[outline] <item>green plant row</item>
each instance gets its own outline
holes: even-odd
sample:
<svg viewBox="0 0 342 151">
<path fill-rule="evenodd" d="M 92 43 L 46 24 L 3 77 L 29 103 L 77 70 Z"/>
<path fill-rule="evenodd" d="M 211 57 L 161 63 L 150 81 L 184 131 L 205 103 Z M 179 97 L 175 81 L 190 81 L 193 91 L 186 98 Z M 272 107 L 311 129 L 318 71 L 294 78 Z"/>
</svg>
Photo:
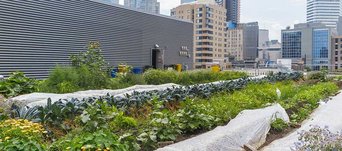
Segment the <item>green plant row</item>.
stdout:
<svg viewBox="0 0 342 151">
<path fill-rule="evenodd" d="M 335 93 L 338 89 L 336 85 L 330 82 L 317 84 L 312 86 L 306 85 L 299 85 L 291 81 L 287 81 L 273 84 L 266 81 L 259 83 L 252 83 L 240 90 L 229 93 L 225 92 L 217 93 L 206 99 L 202 98 L 187 99 L 180 102 L 163 102 L 156 99 L 148 101 L 146 105 L 136 109 L 140 116 L 128 114 L 107 103 L 106 101 L 97 100 L 92 104 L 83 109 L 77 116 L 70 116 L 64 113 L 59 113 L 64 116 L 69 116 L 62 120 L 53 124 L 46 121 L 42 123 L 49 132 L 44 140 L 30 140 L 37 143 L 42 147 L 48 146 L 48 150 L 80 150 L 84 149 L 91 150 L 103 149 L 118 150 L 152 150 L 160 147 L 160 142 L 174 141 L 195 134 L 212 129 L 219 125 L 225 124 L 243 110 L 248 109 L 253 109 L 265 107 L 273 103 L 279 103 L 283 105 L 291 101 L 303 102 L 303 106 L 317 107 L 320 98 L 325 98 Z M 281 130 L 286 126 L 283 122 L 279 121 L 272 124 L 275 130 Z M 68 134 L 64 136 L 57 136 L 55 128 Z M 297 114 L 301 106 L 291 105 L 295 112 Z M 313 92 L 317 94 L 315 98 L 304 94 Z M 277 94 L 276 89 L 279 89 L 282 93 L 279 98 Z M 305 119 L 313 110 L 308 110 Z M 50 144 L 50 139 L 55 140 Z M 291 120 L 297 119 L 291 116 Z M 56 124 L 63 125 L 58 127 Z M 291 111 L 287 111 L 292 115 Z M 63 110 L 68 110 L 68 107 Z"/>
</svg>

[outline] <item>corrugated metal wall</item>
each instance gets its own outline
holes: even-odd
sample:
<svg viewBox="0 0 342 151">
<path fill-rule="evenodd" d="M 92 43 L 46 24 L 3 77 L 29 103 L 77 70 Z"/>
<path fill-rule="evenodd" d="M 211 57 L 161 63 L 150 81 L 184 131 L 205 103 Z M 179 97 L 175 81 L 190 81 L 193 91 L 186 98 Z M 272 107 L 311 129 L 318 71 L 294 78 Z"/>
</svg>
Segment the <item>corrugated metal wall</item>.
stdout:
<svg viewBox="0 0 342 151">
<path fill-rule="evenodd" d="M 2 0 L 0 3 L 0 75 L 7 75 L 11 72 L 16 71 L 22 71 L 30 76 L 39 78 L 46 77 L 56 64 L 67 64 L 71 54 L 86 50 L 86 46 L 89 41 L 100 41 L 105 59 L 112 65 L 116 65 L 122 62 L 125 62 L 131 65 L 141 67 L 147 65 L 151 65 L 151 49 L 156 43 L 165 50 L 165 64 L 185 63 L 192 67 L 192 56 L 189 58 L 179 56 L 179 52 L 182 46 L 187 46 L 192 54 L 193 28 L 192 23 L 157 15 L 153 15 L 132 10 L 117 6 L 108 5 L 92 1 L 44 1 Z"/>
</svg>

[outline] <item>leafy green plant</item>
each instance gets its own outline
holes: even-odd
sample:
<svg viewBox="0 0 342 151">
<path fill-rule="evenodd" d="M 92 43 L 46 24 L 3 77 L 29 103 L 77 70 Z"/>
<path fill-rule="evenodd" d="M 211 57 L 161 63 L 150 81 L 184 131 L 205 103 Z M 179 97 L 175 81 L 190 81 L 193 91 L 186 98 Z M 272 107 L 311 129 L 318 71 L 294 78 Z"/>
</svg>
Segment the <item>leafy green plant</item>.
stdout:
<svg viewBox="0 0 342 151">
<path fill-rule="evenodd" d="M 110 131 L 105 129 L 100 129 L 92 132 L 82 131 L 77 131 L 77 130 L 71 133 L 65 137 L 55 142 L 51 145 L 50 150 L 58 151 L 71 150 L 102 150 L 129 151 L 135 151 L 140 149 L 139 146 L 130 135 L 125 135 L 120 137 L 114 134 Z"/>
<path fill-rule="evenodd" d="M 289 126 L 286 122 L 279 118 L 275 119 L 271 124 L 271 130 L 277 132 L 282 132 Z"/>
<path fill-rule="evenodd" d="M 6 79 L 2 81 L 0 81 L 0 94 L 4 95 L 6 97 L 12 97 L 17 96 L 23 94 L 31 93 L 35 91 L 36 89 L 37 84 L 36 80 L 27 77 L 21 72 L 14 72 Z"/>
<path fill-rule="evenodd" d="M 101 50 L 99 42 L 90 42 L 88 46 L 88 50 L 86 52 L 82 52 L 77 55 L 72 55 L 70 56 L 72 67 L 67 66 L 65 67 L 58 66 L 50 73 L 49 78 L 40 83 L 39 91 L 43 92 L 64 93 L 79 91 L 79 90 L 98 89 L 109 88 L 110 84 L 110 79 L 108 71 L 109 71 L 108 67 L 108 63 L 106 63 L 101 53 Z"/>
</svg>

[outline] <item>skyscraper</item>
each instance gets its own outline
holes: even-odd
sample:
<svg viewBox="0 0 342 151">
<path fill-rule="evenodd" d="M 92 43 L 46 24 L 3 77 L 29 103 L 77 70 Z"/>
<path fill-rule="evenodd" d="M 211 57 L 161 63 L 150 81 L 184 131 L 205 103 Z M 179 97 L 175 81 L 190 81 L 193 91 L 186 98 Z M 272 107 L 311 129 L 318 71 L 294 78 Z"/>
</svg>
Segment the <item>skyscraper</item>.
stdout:
<svg viewBox="0 0 342 151">
<path fill-rule="evenodd" d="M 136 9 L 142 11 L 153 13 L 159 14 L 160 12 L 160 3 L 155 0 L 125 0 L 124 3 L 125 6 Z"/>
<path fill-rule="evenodd" d="M 336 24 L 338 20 L 339 16 L 342 16 L 342 0 L 307 0 L 307 22 L 309 23 L 313 23 L 320 22 L 328 26 L 329 27 L 336 27 Z"/>
<path fill-rule="evenodd" d="M 229 22 L 235 23 L 235 24 L 240 22 L 240 6 L 241 0 L 225 0 L 225 3 L 222 4 L 226 4 L 225 5 L 226 10 L 227 8 L 226 21 Z"/>
<path fill-rule="evenodd" d="M 199 0 L 193 3 L 183 4 L 171 10 L 171 16 L 174 16 L 178 18 L 188 20 L 194 23 L 194 60 L 194 68 L 199 69 L 205 69 L 209 68 L 215 64 L 219 64 L 222 68 L 226 67 L 225 55 L 227 54 L 226 49 L 226 29 L 226 22 L 225 24 L 226 16 L 226 9 L 223 7 L 216 4 L 214 0 Z"/>
</svg>

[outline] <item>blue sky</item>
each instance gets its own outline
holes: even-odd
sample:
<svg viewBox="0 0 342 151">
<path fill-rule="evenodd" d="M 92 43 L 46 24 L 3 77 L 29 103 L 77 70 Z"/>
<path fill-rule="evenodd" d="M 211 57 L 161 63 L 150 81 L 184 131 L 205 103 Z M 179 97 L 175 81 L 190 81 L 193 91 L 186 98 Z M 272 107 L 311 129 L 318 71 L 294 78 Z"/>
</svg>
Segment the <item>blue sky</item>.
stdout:
<svg viewBox="0 0 342 151">
<path fill-rule="evenodd" d="M 298 23 L 305 22 L 306 18 L 306 0 L 241 0 L 241 22 L 251 22 L 258 21 L 260 28 L 266 29 L 270 29 L 270 39 L 276 39 L 280 40 L 280 30 L 285 28 L 287 26 L 293 26 L 293 24 Z M 180 4 L 180 0 L 158 0 L 161 4 L 161 13 L 166 15 L 170 15 L 170 9 L 175 7 Z"/>
</svg>

